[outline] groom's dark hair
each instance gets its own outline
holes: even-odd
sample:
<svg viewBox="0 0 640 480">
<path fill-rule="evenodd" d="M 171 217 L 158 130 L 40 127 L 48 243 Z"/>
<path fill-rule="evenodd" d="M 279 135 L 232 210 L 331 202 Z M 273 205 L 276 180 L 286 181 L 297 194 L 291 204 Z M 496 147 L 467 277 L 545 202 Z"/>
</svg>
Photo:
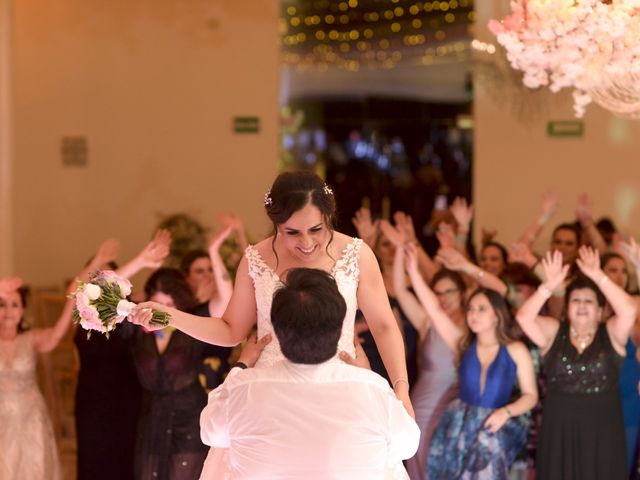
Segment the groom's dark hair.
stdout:
<svg viewBox="0 0 640 480">
<path fill-rule="evenodd" d="M 277 290 L 274 296 L 271 311 L 271 321 L 283 354 L 290 362 L 302 364 L 316 364 L 324 362 L 336 355 L 338 341 L 341 335 L 342 327 L 346 311 L 346 302 L 339 291 L 333 276 L 322 270 L 303 268 L 289 269 L 283 287 Z"/>
</svg>

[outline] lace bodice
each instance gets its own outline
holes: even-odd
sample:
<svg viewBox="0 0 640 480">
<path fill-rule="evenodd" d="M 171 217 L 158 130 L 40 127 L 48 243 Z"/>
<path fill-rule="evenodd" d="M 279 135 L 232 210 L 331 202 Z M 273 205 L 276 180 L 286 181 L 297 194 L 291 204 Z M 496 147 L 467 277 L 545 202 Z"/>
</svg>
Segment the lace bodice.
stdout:
<svg viewBox="0 0 640 480">
<path fill-rule="evenodd" d="M 55 439 L 44 400 L 37 386 L 36 375 L 37 354 L 33 344 L 33 332 L 20 333 L 14 340 L 0 342 L 0 479 L 60 480 L 61 475 Z"/>
<path fill-rule="evenodd" d="M 261 337 L 268 333 L 272 334 L 272 340 L 264 349 L 256 366 L 269 366 L 283 358 L 278 341 L 274 333 L 270 318 L 271 306 L 274 292 L 282 283 L 278 276 L 264 261 L 255 247 L 250 246 L 245 250 L 245 255 L 248 261 L 248 269 L 254 285 L 257 308 L 257 320 L 258 336 Z M 346 246 L 341 256 L 337 260 L 331 272 L 346 303 L 347 309 L 338 346 L 338 351 L 345 351 L 355 357 L 354 336 L 354 323 L 357 306 L 357 291 L 359 279 L 359 252 L 363 241 L 356 238 Z M 337 360 L 337 356 L 333 359 Z"/>
<path fill-rule="evenodd" d="M 29 332 L 18 335 L 16 339 L 9 342 L 0 341 L 0 391 L 2 396 L 17 395 L 32 389 L 37 389 L 35 372 L 36 364 L 36 353 L 33 347 L 32 340 L 32 334 Z"/>
</svg>

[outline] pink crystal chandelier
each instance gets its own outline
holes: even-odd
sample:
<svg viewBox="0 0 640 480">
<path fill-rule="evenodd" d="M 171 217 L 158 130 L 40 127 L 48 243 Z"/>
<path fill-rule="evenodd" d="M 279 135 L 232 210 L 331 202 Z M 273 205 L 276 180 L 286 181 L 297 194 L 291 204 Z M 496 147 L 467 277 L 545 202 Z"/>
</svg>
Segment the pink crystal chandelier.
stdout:
<svg viewBox="0 0 640 480">
<path fill-rule="evenodd" d="M 523 83 L 530 88 L 548 87 L 553 93 L 565 88 L 573 89 L 574 109 L 577 117 L 583 117 L 587 104 L 594 102 L 620 116 L 630 118 L 640 118 L 640 0 L 513 0 L 511 4 L 511 14 L 500 21 L 492 20 L 488 27 L 496 36 L 498 41 L 506 50 L 508 60 L 513 68 L 523 72 Z"/>
</svg>

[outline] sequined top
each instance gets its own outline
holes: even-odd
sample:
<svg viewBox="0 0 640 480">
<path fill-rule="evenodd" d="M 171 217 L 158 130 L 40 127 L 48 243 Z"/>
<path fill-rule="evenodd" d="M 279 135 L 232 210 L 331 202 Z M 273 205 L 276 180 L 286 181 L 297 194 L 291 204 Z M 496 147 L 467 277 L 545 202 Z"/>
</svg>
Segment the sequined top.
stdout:
<svg viewBox="0 0 640 480">
<path fill-rule="evenodd" d="M 617 353 L 611 343 L 606 327 L 606 323 L 602 323 L 598 328 L 591 344 L 580 355 L 571 341 L 568 322 L 563 322 L 549 351 L 544 357 L 543 362 L 548 392 L 597 394 L 605 392 L 616 391 L 619 387 L 619 373 L 624 358 Z"/>
</svg>

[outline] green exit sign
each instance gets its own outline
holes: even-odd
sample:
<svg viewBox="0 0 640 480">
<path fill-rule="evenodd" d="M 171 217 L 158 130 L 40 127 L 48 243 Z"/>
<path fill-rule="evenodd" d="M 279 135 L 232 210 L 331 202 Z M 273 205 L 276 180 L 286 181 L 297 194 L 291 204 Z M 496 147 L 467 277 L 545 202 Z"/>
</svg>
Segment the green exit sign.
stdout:
<svg viewBox="0 0 640 480">
<path fill-rule="evenodd" d="M 583 137 L 585 128 L 583 121 L 571 120 L 569 121 L 549 121 L 547 124 L 547 135 L 550 137 L 563 138 L 572 137 L 576 138 Z"/>
<path fill-rule="evenodd" d="M 248 133 L 258 133 L 260 128 L 259 118 L 254 116 L 239 116 L 233 118 L 233 122 L 234 132 L 237 133 L 247 134 Z"/>
</svg>

